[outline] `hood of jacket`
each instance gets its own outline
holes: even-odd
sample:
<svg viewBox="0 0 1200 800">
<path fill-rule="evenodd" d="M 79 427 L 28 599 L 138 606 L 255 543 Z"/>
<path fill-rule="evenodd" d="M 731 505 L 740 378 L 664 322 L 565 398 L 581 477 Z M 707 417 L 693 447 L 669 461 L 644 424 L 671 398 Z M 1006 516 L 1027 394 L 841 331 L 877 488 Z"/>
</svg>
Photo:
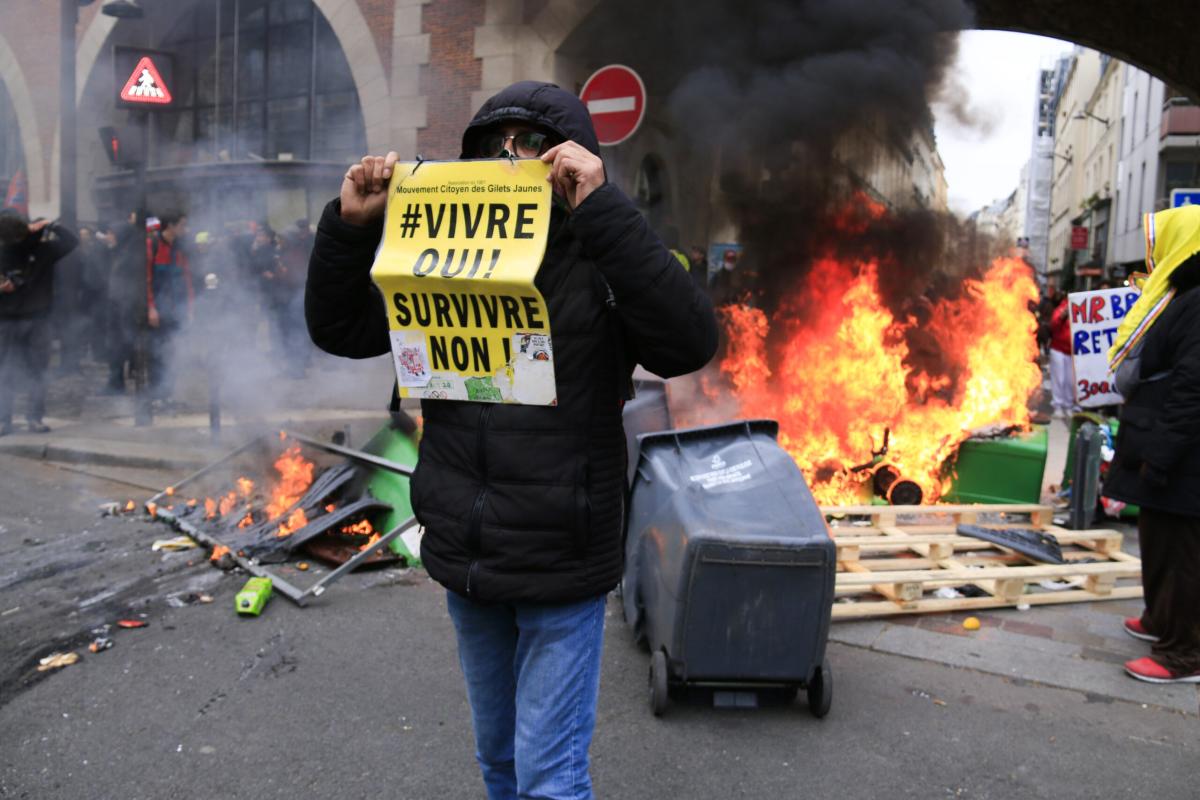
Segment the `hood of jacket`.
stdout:
<svg viewBox="0 0 1200 800">
<path fill-rule="evenodd" d="M 523 81 L 511 85 L 490 98 L 482 105 L 464 131 L 460 158 L 474 157 L 476 140 L 483 131 L 503 121 L 523 121 L 548 130 L 564 140 L 573 140 L 599 157 L 599 144 L 590 115 L 581 100 L 573 94 L 553 84 L 534 81 Z"/>
</svg>

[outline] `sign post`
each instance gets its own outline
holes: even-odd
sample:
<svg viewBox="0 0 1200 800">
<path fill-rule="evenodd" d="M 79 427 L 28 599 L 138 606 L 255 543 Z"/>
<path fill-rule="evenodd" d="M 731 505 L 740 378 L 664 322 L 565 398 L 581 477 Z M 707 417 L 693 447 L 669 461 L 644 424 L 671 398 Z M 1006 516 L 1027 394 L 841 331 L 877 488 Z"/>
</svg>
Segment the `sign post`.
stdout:
<svg viewBox="0 0 1200 800">
<path fill-rule="evenodd" d="M 586 81 L 580 93 L 580 98 L 587 108 L 592 118 L 599 142 L 602 146 L 613 146 L 624 142 L 637 131 L 644 117 L 646 108 L 646 88 L 640 76 L 629 67 L 614 64 L 599 69 Z"/>
<path fill-rule="evenodd" d="M 169 87 L 173 79 L 173 59 L 169 53 L 122 46 L 113 48 L 114 81 L 117 92 L 116 107 L 128 109 L 140 129 L 140 146 L 132 159 L 135 169 L 136 207 L 135 229 L 141 237 L 145 235 L 147 210 L 146 165 L 149 147 L 150 110 L 170 110 L 173 105 L 173 96 Z M 153 425 L 153 413 L 148 390 L 148 333 L 141 331 L 135 344 L 133 371 L 135 383 L 134 425 L 141 427 Z"/>
<path fill-rule="evenodd" d="M 1120 288 L 1071 293 L 1068 300 L 1074 374 L 1075 400 L 1082 407 L 1099 407 L 1123 402 L 1108 366 L 1108 355 L 1122 318 L 1128 313 L 1141 293 L 1134 287 Z"/>
</svg>

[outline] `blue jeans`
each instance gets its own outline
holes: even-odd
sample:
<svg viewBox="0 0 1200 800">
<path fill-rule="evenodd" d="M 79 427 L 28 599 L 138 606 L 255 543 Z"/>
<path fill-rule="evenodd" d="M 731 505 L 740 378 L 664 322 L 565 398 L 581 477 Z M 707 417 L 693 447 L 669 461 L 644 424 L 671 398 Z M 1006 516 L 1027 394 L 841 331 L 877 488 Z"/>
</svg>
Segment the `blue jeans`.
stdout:
<svg viewBox="0 0 1200 800">
<path fill-rule="evenodd" d="M 448 609 L 456 628 L 460 662 L 466 682 L 476 740 L 476 756 L 481 768 L 489 800 L 591 800 L 588 751 L 593 731 L 598 694 L 605 606 L 605 596 L 563 605 L 521 603 L 482 605 L 447 591 Z"/>
</svg>

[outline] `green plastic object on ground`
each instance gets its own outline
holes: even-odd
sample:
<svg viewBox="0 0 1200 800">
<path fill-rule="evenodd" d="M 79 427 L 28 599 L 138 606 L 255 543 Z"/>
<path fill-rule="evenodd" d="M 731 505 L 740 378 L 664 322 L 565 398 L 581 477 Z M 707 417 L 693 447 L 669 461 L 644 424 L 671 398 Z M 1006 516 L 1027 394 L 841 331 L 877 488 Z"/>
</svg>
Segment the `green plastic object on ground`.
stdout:
<svg viewBox="0 0 1200 800">
<path fill-rule="evenodd" d="M 1046 426 L 1035 426 L 1032 432 L 1010 437 L 968 439 L 960 445 L 954 467 L 956 475 L 945 501 L 953 503 L 1022 504 L 1039 503 L 1048 448 L 1048 435 Z"/>
<path fill-rule="evenodd" d="M 252 616 L 259 616 L 271 595 L 273 586 L 271 579 L 266 577 L 251 577 L 235 597 L 235 607 L 238 614 Z"/>
<path fill-rule="evenodd" d="M 371 476 L 368 482 L 368 489 L 373 496 L 391 505 L 392 511 L 374 516 L 371 521 L 376 530 L 382 533 L 389 531 L 412 516 L 408 477 L 380 468 L 371 468 Z M 366 452 L 406 466 L 415 466 L 417 462 L 418 446 L 415 437 L 389 424 L 380 429 L 361 449 Z M 404 558 L 410 566 L 420 566 L 419 547 L 415 532 L 395 538 L 388 544 L 392 552 Z"/>
</svg>

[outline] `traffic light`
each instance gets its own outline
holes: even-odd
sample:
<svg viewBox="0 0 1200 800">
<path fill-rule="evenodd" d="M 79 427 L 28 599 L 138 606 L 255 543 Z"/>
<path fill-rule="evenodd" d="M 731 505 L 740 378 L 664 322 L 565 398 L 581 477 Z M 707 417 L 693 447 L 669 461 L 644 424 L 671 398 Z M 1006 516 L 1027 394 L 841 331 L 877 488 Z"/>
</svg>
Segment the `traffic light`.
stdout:
<svg viewBox="0 0 1200 800">
<path fill-rule="evenodd" d="M 123 166 L 121 147 L 120 135 L 117 129 L 112 126 L 103 126 L 99 130 L 102 145 L 112 166 Z"/>
</svg>

